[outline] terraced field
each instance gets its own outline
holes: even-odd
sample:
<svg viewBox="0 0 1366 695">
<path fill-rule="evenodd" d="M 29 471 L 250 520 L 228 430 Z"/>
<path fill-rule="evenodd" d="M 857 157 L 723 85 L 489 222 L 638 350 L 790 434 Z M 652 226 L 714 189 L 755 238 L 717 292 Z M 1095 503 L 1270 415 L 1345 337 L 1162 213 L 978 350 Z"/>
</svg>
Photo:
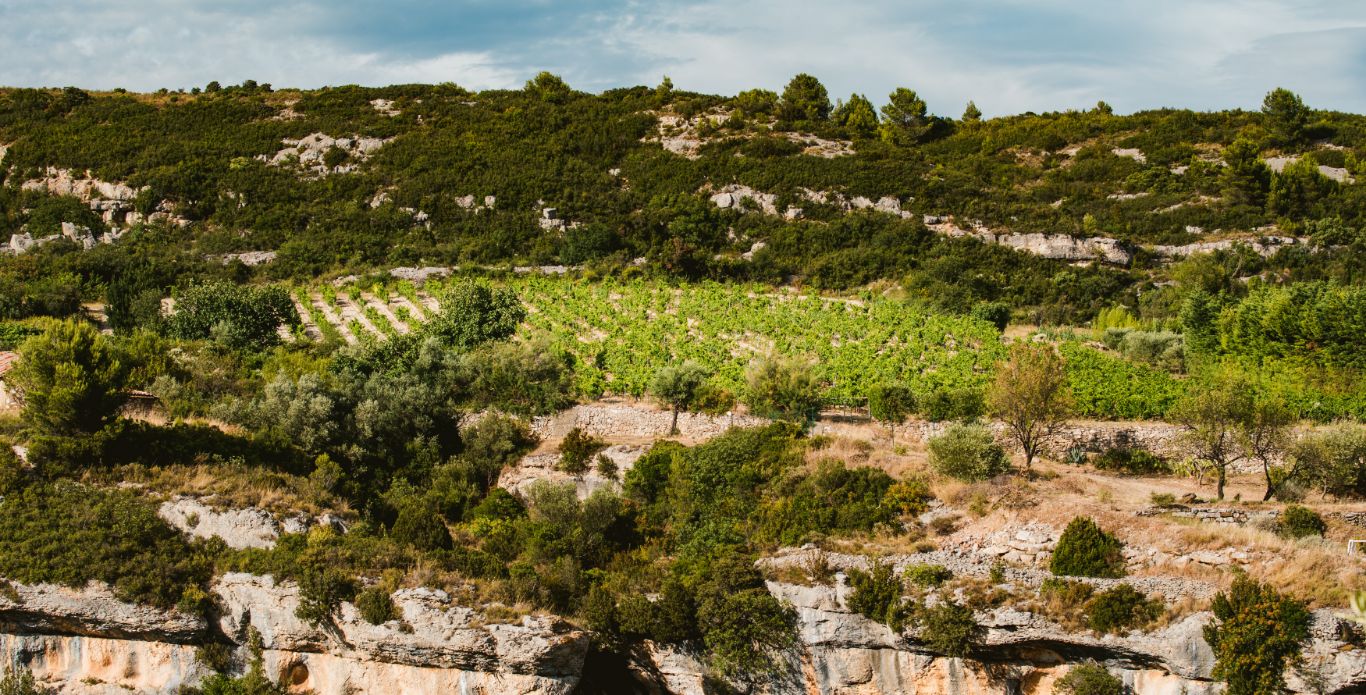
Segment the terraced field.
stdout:
<svg viewBox="0 0 1366 695">
<path fill-rule="evenodd" d="M 1003 351 L 998 333 L 989 324 L 970 318 L 929 313 L 881 297 L 839 298 L 811 296 L 759 287 L 705 283 L 680 287 L 649 281 L 615 281 L 589 283 L 545 276 L 524 276 L 504 282 L 528 307 L 528 318 L 521 330 L 524 340 L 543 335 L 554 347 L 576 356 L 583 393 L 641 395 L 653 374 L 663 367 L 689 358 L 712 368 L 720 385 L 737 390 L 742 383 L 744 367 L 756 356 L 769 353 L 810 356 L 827 389 L 826 398 L 830 403 L 857 402 L 872 384 L 899 381 L 919 388 L 980 386 Z M 308 339 L 356 342 L 382 340 L 412 331 L 437 310 L 445 286 L 436 280 L 419 287 L 404 280 L 363 287 L 355 284 L 297 289 L 295 297 Z"/>
</svg>

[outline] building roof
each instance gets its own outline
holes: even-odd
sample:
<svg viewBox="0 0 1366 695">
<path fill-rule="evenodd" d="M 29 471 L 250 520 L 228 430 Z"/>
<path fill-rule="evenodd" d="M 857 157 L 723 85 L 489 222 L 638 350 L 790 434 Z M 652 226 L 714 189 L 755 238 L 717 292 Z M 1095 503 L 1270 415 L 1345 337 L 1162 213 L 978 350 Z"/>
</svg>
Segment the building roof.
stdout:
<svg viewBox="0 0 1366 695">
<path fill-rule="evenodd" d="M 12 369 L 19 359 L 19 354 L 15 352 L 0 352 L 0 378 Z"/>
</svg>

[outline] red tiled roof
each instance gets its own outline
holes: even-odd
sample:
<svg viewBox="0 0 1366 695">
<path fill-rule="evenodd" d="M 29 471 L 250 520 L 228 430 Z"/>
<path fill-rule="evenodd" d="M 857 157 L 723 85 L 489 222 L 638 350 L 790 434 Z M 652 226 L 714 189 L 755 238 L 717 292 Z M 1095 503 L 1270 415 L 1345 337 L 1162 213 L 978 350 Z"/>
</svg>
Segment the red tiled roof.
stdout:
<svg viewBox="0 0 1366 695">
<path fill-rule="evenodd" d="M 0 376 L 2 376 L 12 369 L 19 359 L 18 353 L 12 352 L 0 352 Z"/>
</svg>

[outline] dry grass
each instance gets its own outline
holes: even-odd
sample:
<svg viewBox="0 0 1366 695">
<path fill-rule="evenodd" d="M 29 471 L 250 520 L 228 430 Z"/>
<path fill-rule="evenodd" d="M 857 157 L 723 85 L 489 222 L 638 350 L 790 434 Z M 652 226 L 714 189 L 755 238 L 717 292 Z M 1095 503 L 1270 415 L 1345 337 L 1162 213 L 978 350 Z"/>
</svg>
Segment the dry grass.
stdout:
<svg viewBox="0 0 1366 695">
<path fill-rule="evenodd" d="M 281 515 L 303 512 L 316 516 L 327 512 L 351 517 L 352 511 L 346 502 L 319 489 L 307 478 L 235 464 L 150 466 L 133 464 L 104 471 L 93 471 L 86 474 L 85 481 L 100 484 L 128 483 L 142 487 L 153 493 L 168 496 L 184 495 L 205 498 L 205 502 L 219 508 L 235 508 L 256 507 Z"/>
</svg>

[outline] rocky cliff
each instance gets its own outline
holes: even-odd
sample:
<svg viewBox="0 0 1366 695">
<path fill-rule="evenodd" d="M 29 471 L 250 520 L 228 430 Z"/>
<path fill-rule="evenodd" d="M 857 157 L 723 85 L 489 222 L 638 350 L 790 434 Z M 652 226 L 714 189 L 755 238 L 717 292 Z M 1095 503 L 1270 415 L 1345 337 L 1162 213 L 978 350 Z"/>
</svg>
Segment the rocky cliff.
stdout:
<svg viewBox="0 0 1366 695">
<path fill-rule="evenodd" d="M 402 589 L 392 596 L 402 618 L 378 626 L 365 623 L 348 603 L 331 625 L 316 628 L 294 617 L 299 598 L 296 587 L 253 575 L 227 574 L 214 585 L 222 610 L 214 624 L 176 613 L 124 604 L 99 585 L 80 590 L 9 583 L 0 595 L 0 649 L 4 664 L 26 666 L 43 682 L 76 694 L 170 693 L 209 674 L 196 657 L 196 644 L 226 640 L 244 659 L 249 632 L 258 634 L 265 671 L 296 691 L 311 690 L 320 695 L 434 693 L 571 693 L 586 675 L 597 684 L 633 681 L 637 690 L 681 694 L 706 693 L 707 671 L 699 657 L 687 650 L 646 643 L 623 669 L 590 674 L 588 635 L 551 616 L 527 616 L 505 624 L 484 624 L 470 607 L 460 605 L 444 592 L 427 589 Z M 797 610 L 801 648 L 785 657 L 783 670 L 767 681 L 763 691 L 780 694 L 967 693 L 1047 694 L 1074 663 L 1101 661 L 1139 695 L 1205 694 L 1221 691 L 1210 677 L 1214 657 L 1200 633 L 1209 613 L 1194 613 L 1155 631 L 1103 636 L 1069 631 L 1038 615 L 1006 606 L 977 613 L 984 632 L 971 659 L 945 658 L 926 649 L 911 631 L 900 633 L 848 610 L 844 568 L 868 562 L 860 556 L 827 555 L 824 560 L 837 570 L 830 584 L 769 583 L 769 590 Z M 1310 672 L 1333 693 L 1359 692 L 1366 687 L 1366 652 L 1343 641 L 1345 626 L 1330 611 L 1318 611 L 1303 668 L 1289 675 L 1295 692 L 1313 692 L 1304 679 Z M 771 566 L 810 562 L 811 549 L 791 550 L 768 561 Z M 1039 580 L 1027 571 L 1010 570 L 1008 582 L 1026 584 Z M 914 558 L 890 558 L 902 565 Z M 958 571 L 974 571 L 958 562 Z"/>
</svg>

